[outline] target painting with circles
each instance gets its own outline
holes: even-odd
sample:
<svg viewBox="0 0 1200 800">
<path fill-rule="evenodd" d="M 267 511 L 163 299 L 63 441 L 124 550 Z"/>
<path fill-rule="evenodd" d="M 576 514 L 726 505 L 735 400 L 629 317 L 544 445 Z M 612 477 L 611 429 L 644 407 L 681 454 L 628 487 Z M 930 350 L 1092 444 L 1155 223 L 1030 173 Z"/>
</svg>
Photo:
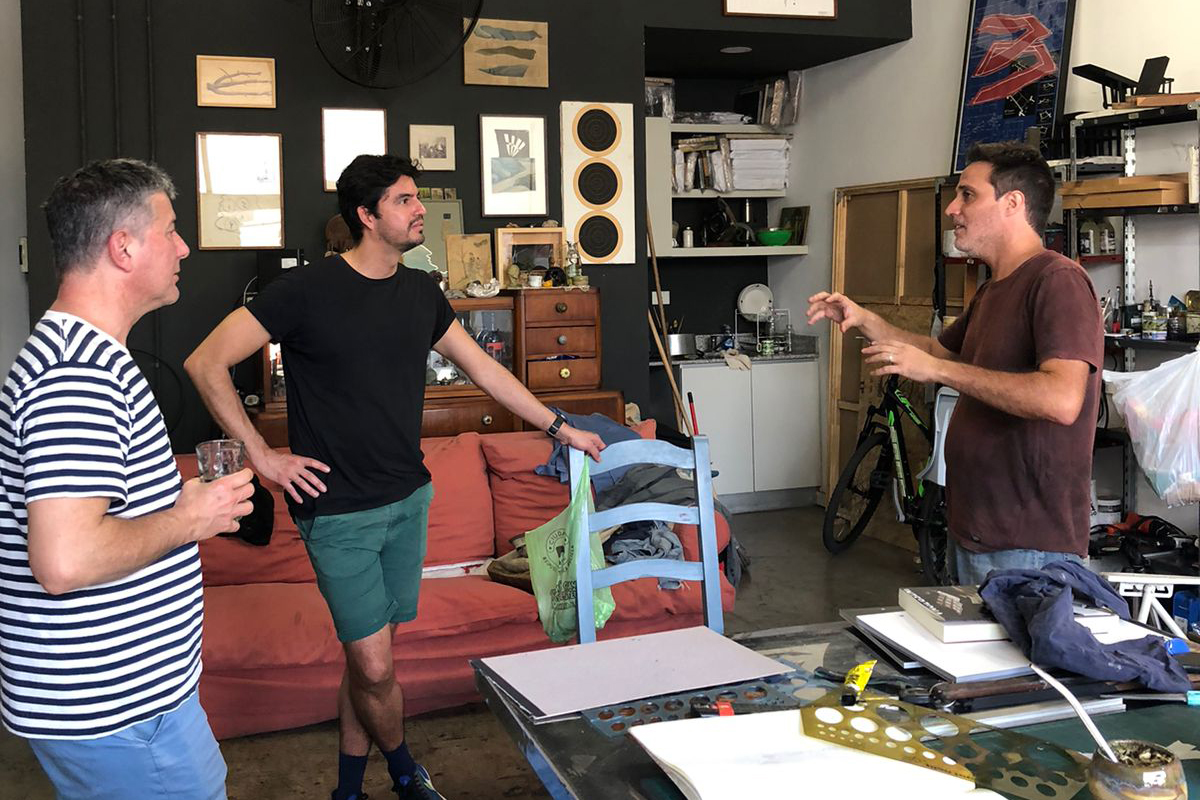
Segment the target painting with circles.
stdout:
<svg viewBox="0 0 1200 800">
<path fill-rule="evenodd" d="M 567 239 L 576 243 L 583 262 L 587 264 L 626 264 L 634 262 L 633 133 L 632 105 L 623 103 L 590 103 L 569 101 L 561 103 L 562 181 L 564 227 Z"/>
</svg>

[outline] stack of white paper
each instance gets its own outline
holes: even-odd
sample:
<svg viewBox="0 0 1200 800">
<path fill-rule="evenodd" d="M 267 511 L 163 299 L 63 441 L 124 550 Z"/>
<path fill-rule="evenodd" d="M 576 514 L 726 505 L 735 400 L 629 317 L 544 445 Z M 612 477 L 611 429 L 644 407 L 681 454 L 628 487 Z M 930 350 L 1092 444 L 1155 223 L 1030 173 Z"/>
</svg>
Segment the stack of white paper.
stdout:
<svg viewBox="0 0 1200 800">
<path fill-rule="evenodd" d="M 787 188 L 788 167 L 790 144 L 785 138 L 732 138 L 729 143 L 733 188 L 737 190 L 782 190 Z"/>
</svg>

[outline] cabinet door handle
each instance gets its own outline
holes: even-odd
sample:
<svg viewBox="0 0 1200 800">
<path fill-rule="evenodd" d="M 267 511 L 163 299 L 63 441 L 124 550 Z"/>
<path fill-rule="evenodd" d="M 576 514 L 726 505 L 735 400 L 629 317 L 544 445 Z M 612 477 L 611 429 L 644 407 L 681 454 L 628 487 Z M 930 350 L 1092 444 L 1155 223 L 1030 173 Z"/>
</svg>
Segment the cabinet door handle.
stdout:
<svg viewBox="0 0 1200 800">
<path fill-rule="evenodd" d="M 560 314 L 565 313 L 568 309 L 567 303 L 563 302 L 558 302 L 555 306 L 555 311 Z"/>
<path fill-rule="evenodd" d="M 569 379 L 571 375 L 571 371 L 568 367 L 563 367 L 559 372 L 560 377 L 563 379 Z"/>
<path fill-rule="evenodd" d="M 494 420 L 492 415 L 488 414 L 482 415 L 481 421 L 484 426 L 491 426 Z"/>
<path fill-rule="evenodd" d="M 567 345 L 567 335 L 559 335 L 557 338 L 557 343 L 560 345 Z"/>
</svg>

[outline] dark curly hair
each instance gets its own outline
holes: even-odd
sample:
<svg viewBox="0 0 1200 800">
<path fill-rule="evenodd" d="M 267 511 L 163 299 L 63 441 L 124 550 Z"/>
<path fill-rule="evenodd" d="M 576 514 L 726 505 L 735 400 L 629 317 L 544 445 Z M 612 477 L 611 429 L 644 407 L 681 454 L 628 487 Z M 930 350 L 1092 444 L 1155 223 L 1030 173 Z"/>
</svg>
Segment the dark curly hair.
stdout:
<svg viewBox="0 0 1200 800">
<path fill-rule="evenodd" d="M 344 169 L 337 182 L 339 212 L 349 228 L 355 244 L 361 240 L 363 233 L 363 225 L 357 214 L 358 207 L 365 207 L 375 216 L 378 212 L 378 204 L 386 190 L 400 178 L 406 176 L 416 181 L 420 176 L 420 170 L 409 158 L 391 155 L 359 155 Z"/>
</svg>

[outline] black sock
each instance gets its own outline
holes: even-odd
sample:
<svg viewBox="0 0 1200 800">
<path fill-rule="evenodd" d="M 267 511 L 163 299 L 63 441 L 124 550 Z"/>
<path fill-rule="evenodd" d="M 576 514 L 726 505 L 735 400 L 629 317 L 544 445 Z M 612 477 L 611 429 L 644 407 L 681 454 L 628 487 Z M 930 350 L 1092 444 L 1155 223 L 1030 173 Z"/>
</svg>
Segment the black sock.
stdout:
<svg viewBox="0 0 1200 800">
<path fill-rule="evenodd" d="M 338 783 L 335 793 L 335 797 L 345 800 L 362 794 L 362 785 L 368 761 L 368 755 L 356 756 L 339 752 L 338 771 Z"/>
<path fill-rule="evenodd" d="M 407 744 L 402 742 L 400 746 L 389 752 L 384 752 L 383 754 L 387 762 L 389 773 L 393 781 L 398 785 L 407 785 L 416 770 L 416 764 L 407 748 Z"/>
</svg>

